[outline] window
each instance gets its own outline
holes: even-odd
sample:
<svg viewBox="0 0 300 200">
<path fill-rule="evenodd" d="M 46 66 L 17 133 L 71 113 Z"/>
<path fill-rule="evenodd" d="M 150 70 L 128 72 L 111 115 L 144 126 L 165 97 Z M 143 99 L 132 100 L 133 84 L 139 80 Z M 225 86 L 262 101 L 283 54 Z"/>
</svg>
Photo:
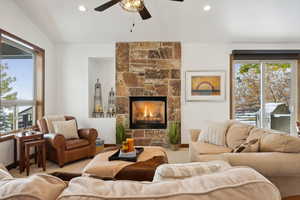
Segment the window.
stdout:
<svg viewBox="0 0 300 200">
<path fill-rule="evenodd" d="M 44 51 L 38 49 L 34 46 L 23 40 L 0 29 L 0 48 L 1 46 L 0 68 L 0 134 L 8 133 L 17 130 L 30 128 L 36 124 L 36 119 L 40 118 L 43 114 L 43 90 L 44 86 L 43 81 L 44 66 L 43 65 Z"/>
<path fill-rule="evenodd" d="M 288 59 L 276 60 L 249 60 L 237 59 L 232 62 L 231 72 L 231 117 L 242 122 L 262 128 L 274 129 L 279 131 L 286 132 L 296 135 L 297 103 L 297 61 Z"/>
</svg>

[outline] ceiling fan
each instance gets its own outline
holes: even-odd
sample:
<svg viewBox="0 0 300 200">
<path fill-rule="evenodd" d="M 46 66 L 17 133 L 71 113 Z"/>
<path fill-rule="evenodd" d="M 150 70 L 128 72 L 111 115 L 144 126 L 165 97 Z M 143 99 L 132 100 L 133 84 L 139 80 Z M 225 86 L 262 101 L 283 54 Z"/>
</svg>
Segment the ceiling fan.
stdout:
<svg viewBox="0 0 300 200">
<path fill-rule="evenodd" d="M 132 12 L 139 12 L 139 13 L 143 20 L 146 20 L 152 17 L 151 15 L 145 6 L 144 1 L 145 0 L 110 0 L 110 1 L 94 9 L 97 11 L 101 12 L 119 3 L 122 8 L 127 11 Z M 182 2 L 185 0 L 170 0 L 173 1 Z"/>
</svg>

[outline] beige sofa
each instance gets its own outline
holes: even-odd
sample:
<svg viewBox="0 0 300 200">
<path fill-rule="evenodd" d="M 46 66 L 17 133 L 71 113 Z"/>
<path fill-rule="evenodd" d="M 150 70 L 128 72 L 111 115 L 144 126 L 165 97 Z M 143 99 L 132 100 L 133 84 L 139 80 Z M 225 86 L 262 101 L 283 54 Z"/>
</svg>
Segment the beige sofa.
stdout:
<svg viewBox="0 0 300 200">
<path fill-rule="evenodd" d="M 278 187 L 283 197 L 300 195 L 300 139 L 279 134 L 274 131 L 261 129 L 256 128 L 236 122 L 228 122 L 228 128 L 225 136 L 226 143 L 224 146 L 220 146 L 204 142 L 198 140 L 203 131 L 199 130 L 191 130 L 190 137 L 189 153 L 191 162 L 200 162 L 216 160 L 223 160 L 228 162 L 233 166 L 248 166 L 258 171 Z M 258 152 L 238 153 L 232 153 L 235 147 L 227 143 L 229 142 L 237 145 L 254 138 L 259 138 L 259 148 Z M 233 128 L 231 127 L 237 125 L 238 128 Z"/>
<path fill-rule="evenodd" d="M 194 176 L 177 180 L 175 176 L 173 180 L 162 181 L 163 177 L 157 182 L 114 181 L 105 181 L 88 177 L 80 177 L 72 179 L 68 185 L 59 179 L 48 175 L 40 174 L 34 175 L 27 178 L 15 179 L 10 176 L 7 172 L 0 169 L 0 199 L 11 200 L 106 200 L 113 200 L 117 199 L 132 200 L 189 200 L 194 200 L 198 199 L 205 200 L 216 200 L 220 199 L 225 200 L 239 199 L 248 200 L 281 200 L 280 192 L 275 186 L 260 174 L 254 170 L 249 168 L 233 168 L 228 164 L 221 167 L 217 170 L 211 166 L 207 166 L 203 168 L 196 167 L 194 170 L 187 170 L 192 173 L 200 173 L 203 175 Z M 168 176 L 174 172 L 178 175 L 178 170 L 173 168 L 169 170 L 160 169 L 160 176 L 164 175 Z M 187 171 L 182 168 L 181 174 L 187 176 Z M 180 166 L 186 169 L 194 166 Z M 214 167 L 219 167 L 217 163 Z"/>
</svg>

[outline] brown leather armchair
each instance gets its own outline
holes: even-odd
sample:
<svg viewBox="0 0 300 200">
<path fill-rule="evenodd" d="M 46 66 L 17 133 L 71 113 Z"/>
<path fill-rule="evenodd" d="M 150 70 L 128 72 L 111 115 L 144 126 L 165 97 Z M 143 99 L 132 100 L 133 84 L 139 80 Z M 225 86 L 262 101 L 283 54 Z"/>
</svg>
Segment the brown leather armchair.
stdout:
<svg viewBox="0 0 300 200">
<path fill-rule="evenodd" d="M 90 158 L 94 156 L 96 152 L 96 139 L 98 134 L 96 129 L 79 129 L 78 132 L 79 139 L 66 139 L 62 134 L 56 133 L 49 133 L 47 124 L 45 119 L 38 120 L 39 131 L 45 133 L 44 138 L 46 139 L 47 149 L 47 159 L 55 162 L 61 167 L 63 167 L 65 163 L 78 160 L 84 158 Z M 65 117 L 66 120 L 76 120 L 74 117 L 66 116 Z"/>
</svg>

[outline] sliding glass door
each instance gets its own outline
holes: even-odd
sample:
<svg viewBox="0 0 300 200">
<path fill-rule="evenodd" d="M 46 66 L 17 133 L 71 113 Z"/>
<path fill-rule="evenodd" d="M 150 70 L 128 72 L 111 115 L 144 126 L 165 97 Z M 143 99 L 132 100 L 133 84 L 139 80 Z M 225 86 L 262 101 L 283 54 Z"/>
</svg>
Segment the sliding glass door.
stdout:
<svg viewBox="0 0 300 200">
<path fill-rule="evenodd" d="M 285 60 L 279 61 L 240 61 L 236 60 L 233 65 L 233 87 L 232 108 L 233 118 L 234 118 L 245 123 L 251 124 L 261 128 L 269 128 L 290 133 L 296 136 L 296 114 L 297 100 L 296 102 L 297 94 L 297 75 L 296 61 L 289 61 Z"/>
</svg>

